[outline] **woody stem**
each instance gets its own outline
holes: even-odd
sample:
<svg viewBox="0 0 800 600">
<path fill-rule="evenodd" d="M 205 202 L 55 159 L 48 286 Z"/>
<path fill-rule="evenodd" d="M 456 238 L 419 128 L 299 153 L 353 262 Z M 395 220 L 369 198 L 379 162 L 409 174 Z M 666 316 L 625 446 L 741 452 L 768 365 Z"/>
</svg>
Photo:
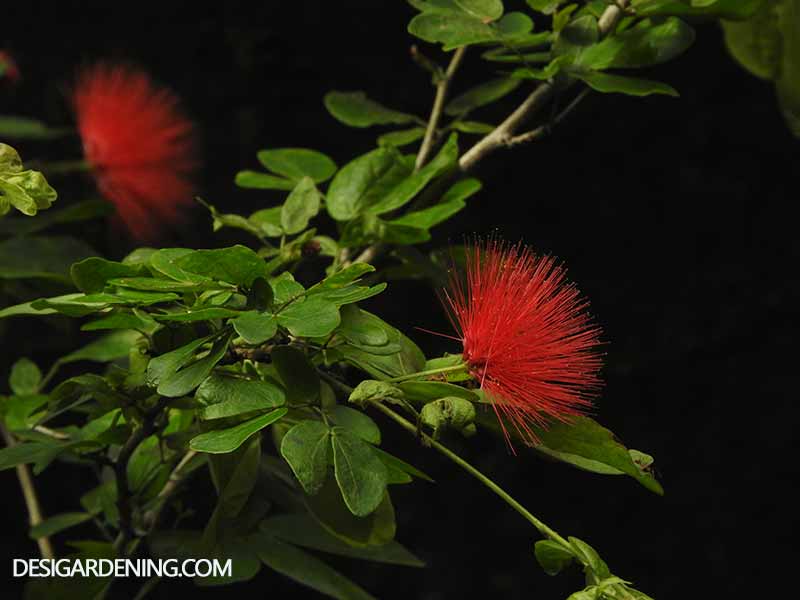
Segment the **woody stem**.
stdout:
<svg viewBox="0 0 800 600">
<path fill-rule="evenodd" d="M 574 554 L 574 549 L 569 542 L 554 530 L 548 526 L 531 513 L 496 483 L 460 456 L 426 434 L 418 432 L 418 428 L 410 422 L 390 408 L 379 402 L 374 401 L 370 404 L 415 436 L 420 435 L 425 442 L 477 479 L 497 495 L 529 522 L 544 536 L 564 547 L 570 554 Z"/>
</svg>

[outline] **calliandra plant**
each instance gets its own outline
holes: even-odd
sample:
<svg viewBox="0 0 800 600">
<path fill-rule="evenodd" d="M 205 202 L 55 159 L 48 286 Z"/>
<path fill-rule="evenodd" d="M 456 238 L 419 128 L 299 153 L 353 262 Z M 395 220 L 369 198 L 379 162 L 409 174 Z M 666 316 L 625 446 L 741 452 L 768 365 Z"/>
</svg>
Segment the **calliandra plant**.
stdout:
<svg viewBox="0 0 800 600">
<path fill-rule="evenodd" d="M 412 56 L 434 76 L 434 104 L 427 119 L 378 103 L 361 91 L 333 91 L 324 97 L 325 108 L 340 122 L 355 127 L 387 126 L 372 150 L 340 166 L 322 152 L 303 148 L 273 148 L 257 153 L 263 170 L 241 170 L 235 184 L 281 200 L 248 216 L 231 214 L 204 200 L 215 228 L 238 228 L 251 244 L 211 249 L 139 247 L 119 262 L 96 257 L 78 239 L 47 236 L 48 226 L 97 216 L 94 205 L 77 204 L 50 210 L 55 194 L 44 175 L 68 173 L 71 163 L 29 165 L 8 145 L 0 146 L 0 213 L 15 208 L 26 215 L 2 219 L 0 257 L 14 251 L 17 278 L 49 276 L 64 292 L 0 308 L 0 318 L 78 318 L 87 337 L 44 371 L 28 357 L 14 363 L 0 408 L 6 447 L 0 451 L 0 469 L 16 469 L 42 557 L 233 557 L 233 576 L 201 583 L 218 585 L 253 579 L 265 566 L 333 598 L 361 599 L 373 596 L 307 550 L 410 567 L 422 562 L 397 542 L 392 487 L 429 477 L 382 446 L 381 425 L 394 424 L 486 485 L 539 532 L 534 558 L 552 576 L 574 565 L 585 571 L 586 587 L 570 595 L 571 600 L 644 599 L 649 597 L 615 574 L 587 542 L 560 534 L 449 447 L 449 439 L 496 431 L 498 452 L 530 450 L 571 465 L 604 474 L 626 474 L 656 494 L 664 493 L 651 471 L 652 457 L 624 446 L 584 411 L 600 391 L 599 327 L 560 264 L 529 249 L 488 240 L 467 246 L 466 284 L 459 279 L 460 263 L 443 265 L 439 250 L 427 255 L 413 246 L 432 239 L 431 229 L 463 209 L 483 185 L 469 173 L 494 154 L 545 138 L 593 92 L 677 95 L 671 86 L 632 74 L 682 54 L 695 38 L 688 17 L 745 19 L 757 13 L 763 2 L 626 0 L 571 3 L 534 0 L 508 11 L 500 0 L 414 0 L 410 34 L 441 47 L 449 59 L 443 67 L 418 48 Z M 172 221 L 175 198 L 137 195 L 130 178 L 104 179 L 134 154 L 101 145 L 129 139 L 126 118 L 148 117 L 145 140 L 134 139 L 132 149 L 162 149 L 156 186 L 184 176 L 193 164 L 182 140 L 189 129 L 171 97 L 153 87 L 147 75 L 108 65 L 80 80 L 74 102 L 84 149 L 101 189 L 123 214 L 134 233 Z M 399 274 L 428 277 L 449 306 L 454 323 L 453 354 L 429 358 L 408 336 L 358 304 L 392 289 L 386 281 Z M 97 473 L 97 485 L 75 500 L 81 511 L 43 516 L 34 479 L 46 469 L 84 469 Z M 64 587 L 75 597 L 113 597 L 120 583 L 112 577 L 29 582 L 30 598 Z M 8 138 L 45 140 L 72 133 L 30 119 L 2 118 L 0 133 Z M 211 478 L 217 501 L 200 528 L 187 528 L 185 517 L 196 503 L 192 478 Z M 76 258 L 67 273 L 40 260 L 32 272 L 25 262 L 40 248 L 56 246 Z M 472 113 L 514 95 L 520 102 L 498 126 L 473 119 Z M 492 77 L 470 89 L 458 89 L 457 72 L 467 59 L 484 65 Z M 95 534 L 67 548 L 50 541 L 78 526 Z M 784 111 L 792 112 L 791 94 L 781 93 Z M 144 583 L 139 599 L 159 583 L 155 578 Z M 292 273 L 314 271 L 318 276 L 298 281 Z M 146 208 L 148 226 L 130 207 Z M 99 109 L 97 98 L 117 99 Z M 141 174 L 141 160 L 126 166 Z"/>
</svg>

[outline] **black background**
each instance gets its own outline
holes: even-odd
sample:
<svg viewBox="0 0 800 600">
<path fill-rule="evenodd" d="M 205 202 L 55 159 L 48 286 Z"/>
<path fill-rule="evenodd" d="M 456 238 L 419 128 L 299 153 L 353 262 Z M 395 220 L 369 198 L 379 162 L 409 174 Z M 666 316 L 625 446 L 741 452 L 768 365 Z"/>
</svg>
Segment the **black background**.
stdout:
<svg viewBox="0 0 800 600">
<path fill-rule="evenodd" d="M 465 232 L 501 234 L 562 258 L 591 303 L 607 339 L 606 387 L 595 416 L 631 446 L 653 454 L 667 495 L 654 496 L 629 479 L 588 474 L 526 455 L 512 457 L 498 440 L 482 435 L 460 448 L 531 510 L 563 534 L 581 537 L 596 547 L 615 572 L 656 598 L 747 596 L 791 564 L 796 513 L 789 510 L 796 414 L 796 263 L 800 250 L 790 209 L 797 199 L 799 144 L 782 123 L 771 86 L 747 75 L 727 57 L 717 25 L 698 25 L 698 41 L 686 55 L 649 73 L 679 89 L 681 99 L 592 95 L 551 139 L 490 157 L 477 170 L 485 187 L 452 222 L 438 229 L 438 243 L 459 242 Z M 404 29 L 414 11 L 402 1 L 295 2 L 230 3 L 212 10 L 195 3 L 162 3 L 157 11 L 128 3 L 19 3 L 3 9 L 0 45 L 16 54 L 24 79 L 1 108 L 65 124 L 71 121 L 63 93 L 79 65 L 103 58 L 132 59 L 176 90 L 202 131 L 205 160 L 201 194 L 222 210 L 248 212 L 279 202 L 279 195 L 235 189 L 232 175 L 241 168 L 256 168 L 255 151 L 268 147 L 299 146 L 323 150 L 341 164 L 370 149 L 379 130 L 351 130 L 329 117 L 320 100 L 326 91 L 359 89 L 397 109 L 426 116 L 433 96 L 428 76 L 409 59 L 410 37 Z M 482 486 L 384 423 L 385 446 L 434 475 L 437 485 L 418 483 L 395 491 L 400 541 L 430 563 L 424 571 L 332 561 L 379 598 L 562 598 L 581 586 L 579 573 L 548 578 L 531 555 L 536 532 Z M 370 308 L 408 332 L 414 325 L 445 332 L 449 328 L 433 292 L 423 284 L 397 282 Z M 35 556 L 13 470 L 0 474 L 0 571 L 17 597 L 20 581 L 10 581 L 10 557 Z M 205 598 L 317 597 L 313 593 L 264 570 L 254 582 L 206 592 L 175 582 L 160 587 L 154 598 L 178 592 Z M 77 499 L 90 482 L 67 468 L 52 468 L 39 481 L 46 515 L 78 509 Z M 60 342 L 31 321 L 18 321 L 4 343 L 5 365 L 17 354 L 16 339 L 27 353 Z M 235 234 L 211 237 L 207 217 L 198 209 L 191 223 L 167 242 L 211 246 L 241 240 Z M 99 250 L 119 258 L 127 247 L 97 225 L 83 232 Z M 486 78 L 492 67 L 471 53 L 454 91 Z M 19 145 L 24 157 L 79 151 L 76 141 L 59 146 Z M 418 331 L 411 336 L 430 354 L 456 348 Z M 520 99 L 515 96 L 477 117 L 496 121 Z M 65 201 L 73 183 L 57 186 Z"/>
</svg>

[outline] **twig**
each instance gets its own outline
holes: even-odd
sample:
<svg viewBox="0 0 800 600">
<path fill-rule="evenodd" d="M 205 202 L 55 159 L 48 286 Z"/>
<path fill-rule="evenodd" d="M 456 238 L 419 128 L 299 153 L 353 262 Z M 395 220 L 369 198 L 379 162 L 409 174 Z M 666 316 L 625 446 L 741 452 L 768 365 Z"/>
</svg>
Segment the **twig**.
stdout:
<svg viewBox="0 0 800 600">
<path fill-rule="evenodd" d="M 553 81 L 540 84 L 502 123 L 473 146 L 459 159 L 458 168 L 443 177 L 449 180 L 460 174 L 470 171 L 482 160 L 499 148 L 510 147 L 544 137 L 549 133 L 553 126 L 568 116 L 585 96 L 584 91 L 551 123 L 522 134 L 516 134 L 518 129 L 549 102 L 557 91 L 563 90 L 564 84 Z M 421 149 L 417 157 L 417 170 L 424 162 L 430 153 L 450 80 L 461 59 L 456 53 L 453 57 L 445 75 L 439 82 L 433 108 Z M 608 6 L 598 21 L 598 28 L 602 38 L 615 28 L 630 0 L 617 0 L 615 4 Z M 352 261 L 369 263 L 385 251 L 386 245 L 380 242 L 368 247 Z M 344 266 L 350 264 L 345 257 L 341 260 Z"/>
<path fill-rule="evenodd" d="M 553 82 L 544 82 L 538 86 L 518 108 L 514 111 L 496 128 L 477 143 L 459 159 L 459 167 L 464 172 L 470 171 L 474 166 L 488 155 L 499 148 L 508 146 L 510 141 L 514 139 L 517 130 L 546 104 L 559 88 L 560 84 Z M 597 22 L 601 37 L 607 35 L 618 23 L 629 0 L 617 0 L 616 4 L 608 6 Z"/>
<path fill-rule="evenodd" d="M 114 548 L 117 553 L 125 552 L 127 544 L 134 536 L 132 518 L 131 493 L 127 473 L 128 462 L 134 452 L 142 442 L 156 431 L 158 417 L 168 401 L 166 398 L 160 398 L 154 407 L 146 412 L 142 425 L 133 432 L 118 454 L 114 467 L 117 491 L 117 504 L 119 512 L 119 533 L 114 543 Z"/>
<path fill-rule="evenodd" d="M 416 159 L 415 169 L 418 170 L 425 164 L 432 150 L 438 126 L 447 96 L 450 84 L 463 59 L 466 47 L 461 47 L 456 50 L 443 76 L 439 80 L 436 85 L 436 91 L 433 106 L 426 130 L 425 135 Z"/>
<path fill-rule="evenodd" d="M 425 444 L 435 449 L 477 479 L 496 494 L 528 521 L 543 535 L 557 543 L 574 555 L 574 550 L 569 542 L 554 530 L 536 517 L 493 481 L 457 454 L 425 433 L 420 432 L 416 426 L 379 401 L 370 401 L 370 405 L 377 409 L 412 434 L 421 437 Z"/>
<path fill-rule="evenodd" d="M 144 520 L 145 526 L 148 530 L 152 530 L 157 526 L 167 502 L 176 492 L 179 486 L 185 479 L 185 475 L 182 471 L 187 464 L 197 455 L 197 452 L 189 449 L 178 463 L 171 473 L 167 482 L 157 496 L 156 501 L 156 505 L 150 510 L 145 513 Z"/>
<path fill-rule="evenodd" d="M 368 247 L 353 260 L 353 263 L 371 263 L 376 258 L 382 254 L 386 247 L 385 243 L 379 242 Z"/>
<path fill-rule="evenodd" d="M 574 98 L 570 104 L 557 115 L 552 121 L 525 133 L 514 136 L 507 140 L 505 143 L 507 147 L 511 147 L 545 137 L 550 134 L 555 126 L 559 124 L 573 112 L 583 99 L 591 93 L 591 88 L 585 88 Z"/>
<path fill-rule="evenodd" d="M 30 470 L 26 464 L 21 464 L 16 467 L 17 476 L 22 491 L 28 514 L 31 527 L 36 526 L 44 521 L 33 479 Z M 41 557 L 47 559 L 53 559 L 55 555 L 50 539 L 46 536 L 42 536 L 36 540 L 38 545 Z M 0 424 L 0 432 L 6 444 L 9 448 L 15 446 L 17 442 L 13 435 L 6 429 L 4 425 Z"/>
</svg>

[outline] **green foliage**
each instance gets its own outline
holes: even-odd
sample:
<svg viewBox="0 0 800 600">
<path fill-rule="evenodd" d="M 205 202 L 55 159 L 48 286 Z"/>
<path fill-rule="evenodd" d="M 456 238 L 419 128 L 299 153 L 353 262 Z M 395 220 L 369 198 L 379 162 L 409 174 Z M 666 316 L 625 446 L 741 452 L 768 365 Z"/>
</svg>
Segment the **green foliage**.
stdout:
<svg viewBox="0 0 800 600">
<path fill-rule="evenodd" d="M 14 148 L 6 144 L 0 143 L 0 216 L 4 215 L 13 207 L 25 215 L 30 216 L 36 215 L 38 211 L 49 208 L 57 197 L 57 193 L 48 183 L 42 173 L 32 170 L 25 170 L 19 155 Z M 0 122 L 0 128 L 4 124 Z"/>
<path fill-rule="evenodd" d="M 691 45 L 695 32 L 679 17 L 690 15 L 747 17 L 758 2 L 639 0 L 622 20 L 600 30 L 608 2 L 527 1 L 529 9 L 551 17 L 551 25 L 533 34 L 533 21 L 523 12 L 505 12 L 502 0 L 409 0 L 417 12 L 407 28 L 413 35 L 449 51 L 479 44 L 482 58 L 502 68 L 464 87 L 419 51 L 414 56 L 433 76 L 438 104 L 431 122 L 374 101 L 361 91 L 327 93 L 323 104 L 335 119 L 352 127 L 393 126 L 340 169 L 328 155 L 306 148 L 272 148 L 257 152 L 261 171 L 239 171 L 234 180 L 239 187 L 273 191 L 273 199 L 250 215 L 228 214 L 205 202 L 215 230 L 226 227 L 248 235 L 252 247 L 139 249 L 119 262 L 100 257 L 76 239 L 42 234 L 47 226 L 80 221 L 99 214 L 97 203 L 82 203 L 35 218 L 9 218 L 0 230 L 14 237 L 0 241 L 0 277 L 72 285 L 80 292 L 33 299 L 24 294 L 0 310 L 0 316 L 58 315 L 79 320 L 82 331 L 105 331 L 42 369 L 27 358 L 14 363 L 9 378 L 10 395 L 0 400 L 0 418 L 20 442 L 0 451 L 0 470 L 30 463 L 37 474 L 57 460 L 103 468 L 111 476 L 81 497 L 82 511 L 53 516 L 31 530 L 32 538 L 48 537 L 92 520 L 124 544 L 81 542 L 80 552 L 128 554 L 144 541 L 151 555 L 233 558 L 233 577 L 198 581 L 203 586 L 250 580 L 265 566 L 333 598 L 372 598 L 366 591 L 308 552 L 417 567 L 423 563 L 395 541 L 396 523 L 389 487 L 431 477 L 378 446 L 389 439 L 367 412 L 379 411 L 452 459 L 438 441 L 449 428 L 469 437 L 479 425 L 498 431 L 497 417 L 459 354 L 429 359 L 405 333 L 358 305 L 387 289 L 386 279 L 408 277 L 446 285 L 451 267 L 463 263 L 463 250 L 414 249 L 431 238 L 431 230 L 456 215 L 483 184 L 461 173 L 458 134 L 500 136 L 499 146 L 516 144 L 512 132 L 470 118 L 472 112 L 493 106 L 516 91 L 530 99 L 535 86 L 572 94 L 571 85 L 631 95 L 677 94 L 671 87 L 630 73 L 675 59 Z M 536 430 L 539 454 L 597 474 L 631 476 L 652 492 L 664 493 L 652 473 L 652 456 L 627 448 L 592 419 L 582 417 Z M 724 26 L 731 50 L 755 73 L 776 80 L 787 110 L 794 115 L 791 85 L 794 0 L 784 0 L 780 8 L 763 9 L 752 21 Z M 533 554 L 548 574 L 557 574 L 574 562 L 585 570 L 587 587 L 572 598 L 647 598 L 614 575 L 590 545 L 535 525 L 547 538 L 536 543 Z M 0 148 L 0 213 L 14 206 L 30 216 L 56 198 L 41 174 L 24 170 L 16 152 L 3 144 Z M 177 527 L 194 506 L 175 493 L 192 471 L 211 477 L 218 499 L 201 532 Z M 6 126 L 30 137 L 54 135 L 42 124 L 0 119 L 0 135 Z M 86 372 L 58 379 L 61 366 L 85 361 Z M 414 150 L 424 136 L 423 157 Z"/>
<path fill-rule="evenodd" d="M 344 92 L 340 91 L 332 91 L 325 95 L 324 102 L 325 106 L 331 115 L 341 122 L 349 126 L 362 128 L 376 125 L 399 124 L 408 124 L 420 121 L 413 115 L 390 109 L 368 98 L 363 91 Z"/>
<path fill-rule="evenodd" d="M 326 482 L 328 466 L 332 462 L 331 432 L 328 426 L 319 421 L 309 420 L 304 420 L 292 427 L 283 438 L 280 449 L 282 455 L 289 465 L 306 493 L 310 495 L 316 494 Z"/>
<path fill-rule="evenodd" d="M 72 134 L 72 130 L 64 128 L 52 128 L 48 126 L 42 121 L 28 117 L 7 115 L 0 115 L 0 138 L 6 138 L 24 140 L 50 140 Z"/>
<path fill-rule="evenodd" d="M 408 27 L 408 32 L 428 42 L 441 43 L 445 51 L 472 44 L 491 43 L 512 43 L 528 34 L 533 29 L 533 23 L 527 15 L 519 12 L 506 13 L 502 18 L 502 3 L 499 11 L 485 6 L 479 9 L 474 6 L 467 6 L 467 1 L 447 3 L 419 1 L 415 0 L 412 4 L 422 13 L 413 18 Z"/>
<path fill-rule="evenodd" d="M 633 0 L 631 4 L 636 13 L 641 16 L 706 16 L 730 19 L 745 19 L 753 15 L 761 6 L 768 4 L 768 0 Z"/>
<path fill-rule="evenodd" d="M 800 57 L 800 3 L 796 0 L 782 0 L 775 2 L 767 2 L 747 21 L 723 21 L 726 45 L 733 56 L 739 63 L 754 75 L 774 82 L 781 107 L 788 126 L 796 137 L 800 137 Z"/>
<path fill-rule="evenodd" d="M 196 451 L 215 454 L 223 454 L 235 451 L 251 436 L 285 416 L 288 410 L 283 407 L 253 418 L 232 427 L 212 430 L 194 437 L 189 444 L 190 448 Z"/>
<path fill-rule="evenodd" d="M 298 148 L 283 148 L 285 149 L 263 150 L 257 153 L 257 157 L 263 166 L 274 173 L 299 183 L 304 177 L 308 177 L 315 183 L 321 183 L 330 178 L 335 172 L 337 167 L 333 160 L 324 154 L 313 150 Z"/>
</svg>

